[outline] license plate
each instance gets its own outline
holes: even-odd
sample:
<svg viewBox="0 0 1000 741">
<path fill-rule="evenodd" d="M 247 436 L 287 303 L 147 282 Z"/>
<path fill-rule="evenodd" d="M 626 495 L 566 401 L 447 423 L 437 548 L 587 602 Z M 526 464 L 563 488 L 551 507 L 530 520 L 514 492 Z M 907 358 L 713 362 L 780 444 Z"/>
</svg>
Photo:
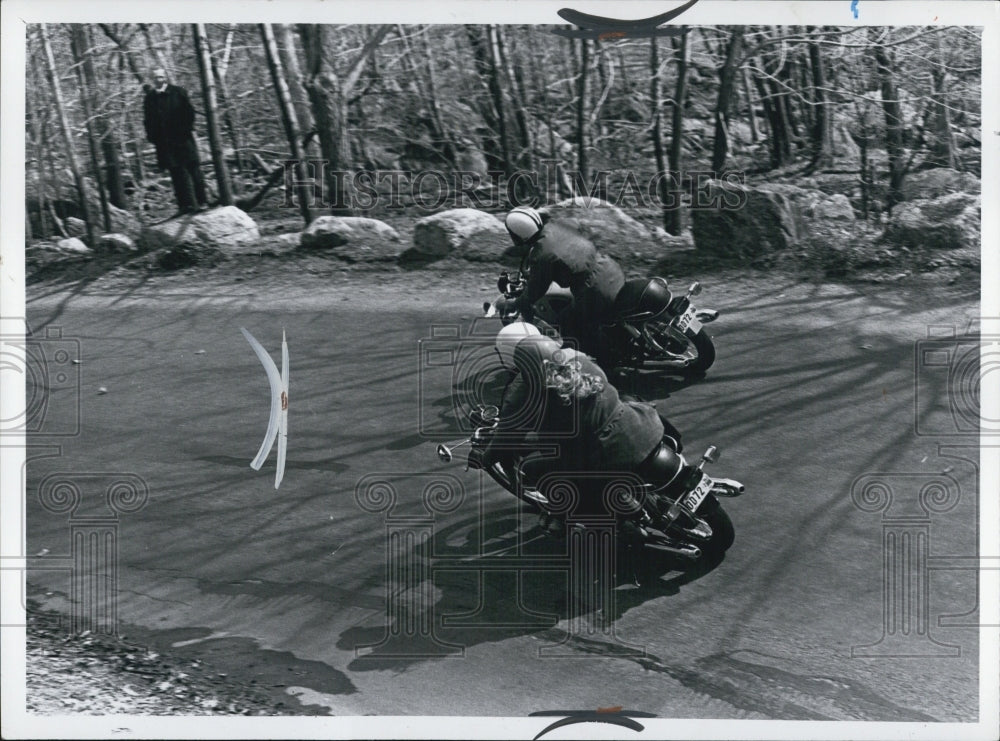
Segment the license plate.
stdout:
<svg viewBox="0 0 1000 741">
<path fill-rule="evenodd" d="M 696 511 L 697 509 L 704 500 L 710 491 L 714 483 L 712 479 L 707 475 L 703 474 L 702 478 L 698 485 L 682 499 L 682 505 L 687 509 L 692 512 Z"/>
<path fill-rule="evenodd" d="M 701 322 L 695 317 L 696 311 L 693 306 L 689 306 L 688 310 L 678 318 L 676 326 L 679 331 L 684 332 L 690 329 L 694 334 L 701 330 L 702 326 Z"/>
</svg>

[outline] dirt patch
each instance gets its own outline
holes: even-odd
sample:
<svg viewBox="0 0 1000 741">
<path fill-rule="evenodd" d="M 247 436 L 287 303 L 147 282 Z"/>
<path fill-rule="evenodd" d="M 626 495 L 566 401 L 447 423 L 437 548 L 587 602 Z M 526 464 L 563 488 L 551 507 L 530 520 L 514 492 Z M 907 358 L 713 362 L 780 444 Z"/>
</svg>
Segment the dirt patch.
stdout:
<svg viewBox="0 0 1000 741">
<path fill-rule="evenodd" d="M 26 709 L 28 713 L 43 715 L 245 715 L 266 716 L 307 714 L 291 695 L 287 701 L 275 700 L 272 693 L 253 684 L 236 681 L 207 662 L 163 655 L 120 638 L 87 632 L 75 634 L 68 631 L 65 617 L 56 612 L 42 610 L 37 603 L 29 599 L 26 635 Z"/>
</svg>

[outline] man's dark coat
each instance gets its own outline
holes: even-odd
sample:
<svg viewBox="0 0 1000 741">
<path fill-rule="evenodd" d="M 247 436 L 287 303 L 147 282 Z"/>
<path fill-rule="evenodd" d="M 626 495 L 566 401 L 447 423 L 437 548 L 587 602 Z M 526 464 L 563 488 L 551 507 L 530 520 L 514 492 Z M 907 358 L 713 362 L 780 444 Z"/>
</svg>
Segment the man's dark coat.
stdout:
<svg viewBox="0 0 1000 741">
<path fill-rule="evenodd" d="M 147 93 L 144 100 L 144 121 L 147 137 L 156 147 L 158 166 L 163 169 L 169 169 L 198 161 L 197 147 L 193 137 L 193 128 L 195 114 L 187 93 L 183 88 L 168 84 L 164 92 L 158 92 L 154 89 Z"/>
</svg>

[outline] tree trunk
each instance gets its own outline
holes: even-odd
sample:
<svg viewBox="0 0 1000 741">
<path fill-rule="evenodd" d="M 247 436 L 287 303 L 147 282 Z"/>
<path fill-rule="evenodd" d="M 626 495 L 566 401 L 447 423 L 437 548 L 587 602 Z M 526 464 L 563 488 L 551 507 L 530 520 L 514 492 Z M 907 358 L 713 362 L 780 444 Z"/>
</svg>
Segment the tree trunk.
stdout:
<svg viewBox="0 0 1000 741">
<path fill-rule="evenodd" d="M 729 149 L 728 136 L 729 111 L 734 89 L 737 59 L 740 53 L 743 37 L 743 29 L 735 26 L 726 49 L 726 55 L 724 63 L 719 72 L 720 85 L 715 116 L 715 126 L 712 161 L 712 169 L 716 174 L 723 170 Z"/>
<path fill-rule="evenodd" d="M 457 154 L 455 150 L 454 134 L 445 123 L 442 115 L 440 101 L 437 94 L 438 87 L 434 60 L 435 54 L 427 40 L 425 34 L 422 38 L 422 49 L 427 65 L 427 98 L 433 118 L 441 138 L 441 151 L 446 160 L 453 168 L 457 167 Z"/>
<path fill-rule="evenodd" d="M 887 208 L 890 213 L 894 205 L 903 200 L 902 188 L 904 176 L 903 125 L 901 107 L 895 81 L 895 73 L 892 61 L 886 49 L 881 44 L 875 43 L 873 49 L 881 85 L 882 106 L 886 127 L 886 146 L 889 163 L 890 177 Z M 872 28 L 870 38 L 875 39 L 876 29 Z"/>
<path fill-rule="evenodd" d="M 667 166 L 662 137 L 661 87 L 660 83 L 658 38 L 654 36 L 650 38 L 650 57 L 649 61 L 650 75 L 651 135 L 656 166 L 657 186 L 657 193 L 662 209 L 663 224 L 665 229 L 670 226 L 670 209 Z"/>
<path fill-rule="evenodd" d="M 94 247 L 96 243 L 93 219 L 89 207 L 90 200 L 87 186 L 79 165 L 58 79 L 54 58 L 48 36 L 47 24 L 40 24 L 40 31 L 41 41 L 45 58 L 47 79 L 51 90 L 68 163 L 72 172 L 80 201 L 80 207 L 86 226 L 89 246 Z"/>
<path fill-rule="evenodd" d="M 489 87 L 496 112 L 504 161 L 504 170 L 508 178 L 512 175 L 515 168 L 515 163 L 512 154 L 504 104 L 505 100 L 500 78 L 500 63 L 497 45 L 498 32 L 496 25 L 487 25 L 487 34 L 486 39 L 489 55 Z"/>
<path fill-rule="evenodd" d="M 104 33 L 118 48 L 121 55 L 132 74 L 140 85 L 144 82 L 144 75 L 138 66 L 135 60 L 135 56 L 127 44 L 113 28 L 108 24 L 103 23 L 99 25 Z"/>
<path fill-rule="evenodd" d="M 299 139 L 300 134 L 290 91 L 287 85 L 277 50 L 277 44 L 270 24 L 262 23 L 260 29 L 269 69 L 274 85 L 289 146 L 296 179 L 300 212 L 307 226 L 313 221 L 310 205 L 313 191 L 307 179 Z"/>
<path fill-rule="evenodd" d="M 347 127 L 347 105 L 340 81 L 326 57 L 325 53 L 327 26 L 323 25 L 304 24 L 299 26 L 305 53 L 307 75 L 304 84 L 310 100 L 323 158 L 328 163 L 333 179 L 330 196 L 332 213 L 336 215 L 351 215 L 354 191 L 352 178 L 348 177 L 349 155 L 350 151 Z"/>
<path fill-rule="evenodd" d="M 753 96 L 752 86 L 750 82 L 750 72 L 745 66 L 742 70 L 742 77 L 747 105 L 749 122 L 751 133 L 752 143 L 757 144 L 760 139 L 760 135 L 757 124 Z"/>
<path fill-rule="evenodd" d="M 520 151 L 516 159 L 518 166 L 531 171 L 533 167 L 533 151 L 523 91 L 523 79 L 518 85 L 519 69 L 515 70 L 506 53 L 506 45 L 501 27 L 496 27 L 495 37 L 497 57 L 505 73 L 515 120 L 517 127 L 517 135 Z"/>
<path fill-rule="evenodd" d="M 543 66 L 540 59 L 533 58 L 531 66 L 532 84 L 536 95 L 540 102 L 541 113 L 547 134 L 549 165 L 554 169 L 553 190 L 551 195 L 548 191 L 549 181 L 545 183 L 547 197 L 551 196 L 556 202 L 563 197 L 572 193 L 572 185 L 561 162 L 561 151 L 557 144 L 552 109 L 545 78 L 541 70 Z"/>
<path fill-rule="evenodd" d="M 103 218 L 103 228 L 105 232 L 111 232 L 111 222 L 108 198 L 98 154 L 98 143 L 94 132 L 95 124 L 95 117 L 91 106 L 92 102 L 87 79 L 83 71 L 84 65 L 83 59 L 87 49 L 87 43 L 84 36 L 82 24 L 69 24 L 71 47 L 80 95 L 81 105 L 83 111 L 92 171 L 97 185 L 99 201 Z"/>
<path fill-rule="evenodd" d="M 326 36 L 328 25 L 300 24 L 299 29 L 305 51 L 306 67 L 305 87 L 310 98 L 323 157 L 327 161 L 334 176 L 331 210 L 333 214 L 348 215 L 353 214 L 353 163 L 350 156 L 350 141 L 348 127 L 348 101 L 366 60 L 376 49 L 391 29 L 390 25 L 383 25 L 366 40 L 361 50 L 351 62 L 341 81 L 326 55 Z"/>
<path fill-rule="evenodd" d="M 492 31 L 489 26 L 484 31 L 481 27 L 466 25 L 465 29 L 474 54 L 475 66 L 480 78 L 484 83 L 490 96 L 490 104 L 482 104 L 480 108 L 484 121 L 497 138 L 484 140 L 484 153 L 498 165 L 508 177 L 512 174 L 512 168 L 503 107 L 503 97 L 492 52 Z"/>
<path fill-rule="evenodd" d="M 771 168 L 778 168 L 784 165 L 790 156 L 790 145 L 788 139 L 783 116 L 780 107 L 780 102 L 767 85 L 764 78 L 755 75 L 754 79 L 761 99 L 769 129 L 769 142 L 771 153 Z M 764 68 L 757 64 L 760 69 Z"/>
<path fill-rule="evenodd" d="M 243 164 L 245 148 L 240 133 L 243 128 L 239 120 L 237 108 L 232 105 L 226 81 L 226 73 L 231 44 L 232 30 L 227 34 L 226 53 L 227 60 L 225 64 L 218 63 L 212 50 L 209 37 L 205 34 L 205 43 L 209 51 L 209 59 L 211 63 L 212 76 L 217 86 L 219 102 L 221 106 L 223 122 L 232 148 L 238 173 L 243 174 Z M 237 181 L 232 184 L 234 192 L 238 193 L 240 189 Z"/>
<path fill-rule="evenodd" d="M 42 107 L 37 98 L 42 88 L 36 83 L 33 87 L 29 84 L 26 90 L 27 116 L 34 153 L 35 168 L 34 178 L 38 201 L 39 227 L 40 237 L 45 238 L 49 235 L 49 231 L 45 212 L 47 200 L 47 184 L 44 172 L 44 166 L 43 155 L 46 148 L 44 144 L 45 140 L 39 118 L 39 111 Z M 37 68 L 34 62 L 34 54 L 29 61 L 29 68 L 34 79 Z"/>
<path fill-rule="evenodd" d="M 147 47 L 150 53 L 153 57 L 156 68 L 161 68 L 168 72 L 172 79 L 172 65 L 168 64 L 162 53 L 157 45 L 154 41 L 148 24 L 141 23 L 139 27 L 147 43 Z"/>
<path fill-rule="evenodd" d="M 280 24 L 278 28 L 279 48 L 280 57 L 296 112 L 296 118 L 299 124 L 301 135 L 303 139 L 303 151 L 306 157 L 315 159 L 317 148 L 315 142 L 318 137 L 312 137 L 305 141 L 309 133 L 315 131 L 315 123 L 306 91 L 303 85 L 302 76 L 295 40 L 295 35 L 292 26 L 288 24 Z"/>
<path fill-rule="evenodd" d="M 589 48 L 589 40 L 583 37 L 580 41 L 579 67 L 576 96 L 577 100 L 576 115 L 577 161 L 577 169 L 582 182 L 586 182 L 588 174 L 586 115 L 586 108 L 588 85 L 588 71 L 590 63 Z"/>
<path fill-rule="evenodd" d="M 419 56 L 414 53 L 404 26 L 396 25 L 396 32 L 404 47 L 404 53 L 399 57 L 404 70 L 411 80 L 413 89 L 420 101 L 426 101 L 429 108 L 427 115 L 420 117 L 430 133 L 434 148 L 444 161 L 454 169 L 457 168 L 457 157 L 451 138 L 444 125 L 436 95 L 436 87 L 433 69 L 433 54 L 425 44 L 420 54 L 429 68 L 426 87 L 412 58 Z"/>
<path fill-rule="evenodd" d="M 944 52 L 940 33 L 937 38 L 938 63 L 934 64 L 931 69 L 934 88 L 934 100 L 932 116 L 930 157 L 928 161 L 938 166 L 953 168 L 958 168 L 955 143 L 951 127 L 951 118 L 947 93 L 947 80 L 948 72 L 944 62 Z"/>
<path fill-rule="evenodd" d="M 679 36 L 673 37 L 674 49 L 677 62 L 676 80 L 672 107 L 671 140 L 669 151 L 669 169 L 677 179 L 679 186 L 683 188 L 683 174 L 681 168 L 684 110 L 687 92 L 687 79 L 689 63 L 689 55 L 688 32 L 686 28 Z M 684 211 L 678 202 L 677 208 L 669 210 L 666 215 L 665 228 L 670 234 L 680 235 L 684 226 Z"/>
<path fill-rule="evenodd" d="M 232 205 L 233 202 L 228 170 L 223 152 L 218 128 L 216 96 L 211 68 L 211 61 L 206 32 L 204 24 L 192 24 L 192 28 L 202 88 L 205 111 L 206 124 L 219 194 L 219 202 L 223 205 Z"/>
<path fill-rule="evenodd" d="M 826 85 L 826 77 L 825 66 L 821 48 L 817 42 L 811 41 L 808 46 L 812 80 L 814 111 L 814 117 L 812 129 L 812 141 L 813 155 L 808 170 L 813 171 L 830 166 L 833 162 L 833 156 L 830 115 L 825 89 Z"/>
<path fill-rule="evenodd" d="M 110 202 L 118 208 L 127 208 L 127 200 L 124 188 L 123 170 L 120 153 L 121 146 L 117 136 L 106 115 L 96 113 L 100 108 L 97 77 L 93 59 L 93 43 L 89 25 L 74 24 L 74 28 L 80 28 L 79 32 L 74 31 L 78 48 L 83 60 L 83 76 L 86 94 L 92 114 L 96 116 L 95 125 L 104 159 L 105 181 Z"/>
</svg>

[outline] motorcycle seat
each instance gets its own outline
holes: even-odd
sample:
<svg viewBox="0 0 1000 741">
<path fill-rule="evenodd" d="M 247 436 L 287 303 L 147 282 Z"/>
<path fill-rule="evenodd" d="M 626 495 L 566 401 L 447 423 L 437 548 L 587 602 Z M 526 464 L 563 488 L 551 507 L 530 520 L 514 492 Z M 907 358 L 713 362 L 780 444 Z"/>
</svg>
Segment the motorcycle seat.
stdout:
<svg viewBox="0 0 1000 741">
<path fill-rule="evenodd" d="M 647 321 L 658 317 L 666 312 L 672 297 L 670 292 L 662 278 L 653 278 L 637 278 L 626 281 L 615 297 L 612 309 L 614 317 L 620 320 L 640 322 Z"/>
</svg>

